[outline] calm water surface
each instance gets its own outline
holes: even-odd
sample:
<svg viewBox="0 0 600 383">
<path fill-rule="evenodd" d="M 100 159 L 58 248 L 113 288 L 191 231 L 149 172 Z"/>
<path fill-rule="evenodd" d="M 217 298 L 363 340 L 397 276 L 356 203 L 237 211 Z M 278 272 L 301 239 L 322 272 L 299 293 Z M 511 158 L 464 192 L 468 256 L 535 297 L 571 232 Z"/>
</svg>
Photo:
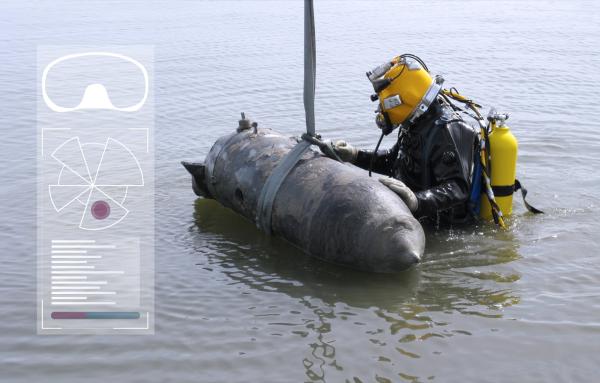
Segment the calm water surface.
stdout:
<svg viewBox="0 0 600 383">
<path fill-rule="evenodd" d="M 339 2 L 317 0 L 317 128 L 326 138 L 343 138 L 360 147 L 373 147 L 377 138 L 365 71 L 398 53 L 417 53 L 450 84 L 484 104 L 510 113 L 510 124 L 520 143 L 519 175 L 530 190 L 531 201 L 548 212 L 542 216 L 529 216 L 518 201 L 507 232 L 488 226 L 428 233 L 424 263 L 401 275 L 371 275 L 335 267 L 307 257 L 280 239 L 265 237 L 250 224 L 214 202 L 195 199 L 180 160 L 203 158 L 216 138 L 233 130 L 241 110 L 263 125 L 291 135 L 303 131 L 302 84 L 302 2 L 74 2 L 3 2 L 0 6 L 0 139 L 2 220 L 0 230 L 3 261 L 0 270 L 0 381 L 19 382 L 131 381 L 218 382 L 350 381 L 529 382 L 595 382 L 600 360 L 600 274 L 598 245 L 600 190 L 600 108 L 598 102 L 600 27 L 598 2 L 563 1 Z M 82 45 L 149 44 L 155 47 L 156 165 L 156 336 L 39 336 L 35 334 L 35 238 L 36 46 L 45 45 Z"/>
</svg>

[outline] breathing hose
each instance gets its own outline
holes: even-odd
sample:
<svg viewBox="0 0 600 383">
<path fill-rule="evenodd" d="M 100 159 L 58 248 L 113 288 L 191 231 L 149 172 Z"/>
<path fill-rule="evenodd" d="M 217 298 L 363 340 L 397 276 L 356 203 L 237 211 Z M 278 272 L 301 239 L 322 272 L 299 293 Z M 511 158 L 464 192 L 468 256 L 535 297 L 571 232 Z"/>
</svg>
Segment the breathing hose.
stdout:
<svg viewBox="0 0 600 383">
<path fill-rule="evenodd" d="M 369 165 L 369 177 L 373 176 L 372 175 L 372 171 L 374 160 L 383 138 L 385 134 L 382 132 L 376 146 L 373 154 L 371 157 Z"/>
</svg>

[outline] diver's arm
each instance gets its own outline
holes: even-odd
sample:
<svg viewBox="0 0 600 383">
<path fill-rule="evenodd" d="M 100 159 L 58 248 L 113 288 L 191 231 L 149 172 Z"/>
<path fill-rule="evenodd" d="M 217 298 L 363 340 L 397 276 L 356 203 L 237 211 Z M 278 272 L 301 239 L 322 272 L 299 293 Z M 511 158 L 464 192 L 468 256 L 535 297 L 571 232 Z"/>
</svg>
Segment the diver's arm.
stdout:
<svg viewBox="0 0 600 383">
<path fill-rule="evenodd" d="M 461 161 L 463 160 L 446 129 L 440 129 L 440 139 L 439 144 L 435 145 L 431 153 L 430 162 L 434 186 L 428 189 L 415 193 L 418 201 L 418 208 L 414 215 L 418 218 L 426 216 L 430 217 L 434 216 L 438 212 L 466 202 L 469 195 L 469 181 L 462 172 Z"/>
<path fill-rule="evenodd" d="M 372 171 L 384 175 L 392 175 L 393 166 L 398 154 L 398 142 L 392 148 L 385 150 L 380 150 L 376 152 L 367 150 L 359 150 L 358 153 L 357 158 L 354 164 L 359 167 L 369 171 L 371 159 L 373 159 Z"/>
<path fill-rule="evenodd" d="M 415 193 L 418 201 L 418 208 L 414 215 L 418 218 L 427 216 L 428 217 L 432 217 L 438 212 L 466 202 L 468 195 L 467 184 L 461 180 L 450 180 L 435 187 Z"/>
</svg>

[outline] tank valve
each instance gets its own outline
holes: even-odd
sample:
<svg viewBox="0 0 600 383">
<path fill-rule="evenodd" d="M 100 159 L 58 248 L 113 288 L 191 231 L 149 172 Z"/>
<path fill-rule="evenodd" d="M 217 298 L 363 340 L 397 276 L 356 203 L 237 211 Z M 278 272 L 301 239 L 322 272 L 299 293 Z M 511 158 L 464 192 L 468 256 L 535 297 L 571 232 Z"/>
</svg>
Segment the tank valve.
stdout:
<svg viewBox="0 0 600 383">
<path fill-rule="evenodd" d="M 509 117 L 508 113 L 499 113 L 494 109 L 492 108 L 489 113 L 487 117 L 488 121 L 496 123 L 497 127 L 501 127 L 505 126 L 505 122 Z"/>
<path fill-rule="evenodd" d="M 254 128 L 254 133 L 257 133 L 257 128 L 258 124 L 255 122 L 253 122 L 249 119 L 247 119 L 244 112 L 241 113 L 241 118 L 239 121 L 238 125 L 237 132 L 241 132 L 245 130 L 247 130 L 251 128 Z"/>
</svg>

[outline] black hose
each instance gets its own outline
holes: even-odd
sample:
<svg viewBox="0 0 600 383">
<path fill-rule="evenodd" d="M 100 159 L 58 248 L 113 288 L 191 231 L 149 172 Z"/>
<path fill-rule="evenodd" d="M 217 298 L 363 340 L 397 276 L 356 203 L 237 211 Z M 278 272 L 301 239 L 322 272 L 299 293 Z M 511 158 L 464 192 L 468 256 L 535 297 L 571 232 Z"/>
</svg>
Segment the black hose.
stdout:
<svg viewBox="0 0 600 383">
<path fill-rule="evenodd" d="M 374 151 L 371 156 L 369 167 L 369 177 L 373 176 L 372 175 L 372 170 L 375 157 L 376 156 L 381 143 L 384 136 L 384 133 L 382 132 L 376 146 Z"/>
</svg>

